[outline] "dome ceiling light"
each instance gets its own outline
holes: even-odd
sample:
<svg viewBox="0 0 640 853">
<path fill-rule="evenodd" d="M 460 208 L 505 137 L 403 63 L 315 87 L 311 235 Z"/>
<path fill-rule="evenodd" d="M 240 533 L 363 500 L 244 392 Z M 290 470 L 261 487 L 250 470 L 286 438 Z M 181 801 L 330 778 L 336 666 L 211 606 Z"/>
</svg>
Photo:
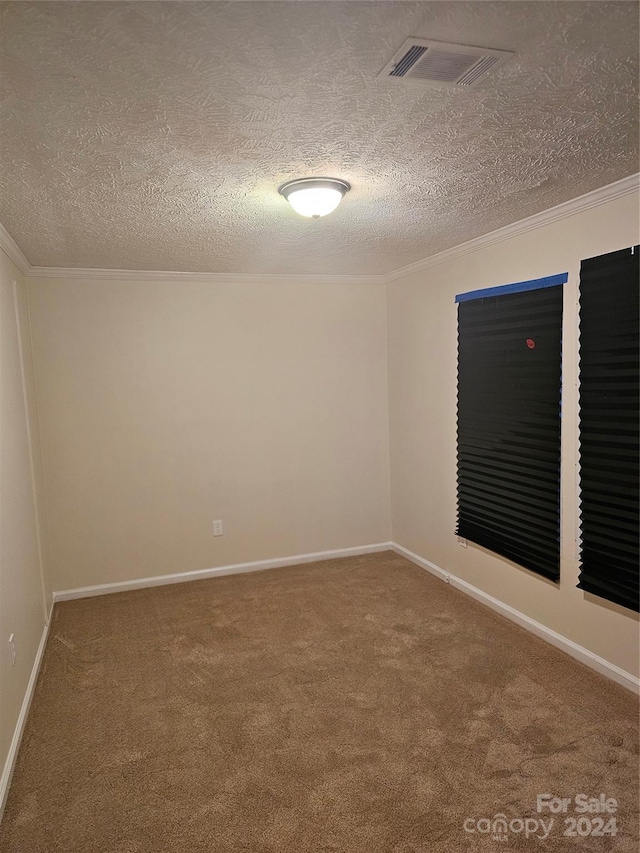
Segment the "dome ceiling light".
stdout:
<svg viewBox="0 0 640 853">
<path fill-rule="evenodd" d="M 288 181 L 279 187 L 278 192 L 286 198 L 296 212 L 305 217 L 317 218 L 327 215 L 337 208 L 343 197 L 350 189 L 350 184 L 343 180 L 332 178 L 304 178 Z"/>
</svg>

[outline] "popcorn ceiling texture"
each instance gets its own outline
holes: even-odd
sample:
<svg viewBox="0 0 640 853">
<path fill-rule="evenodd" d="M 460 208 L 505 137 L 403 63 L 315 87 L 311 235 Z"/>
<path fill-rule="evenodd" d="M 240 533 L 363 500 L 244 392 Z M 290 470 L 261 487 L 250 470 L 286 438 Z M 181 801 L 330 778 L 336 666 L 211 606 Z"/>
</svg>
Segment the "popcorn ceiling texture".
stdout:
<svg viewBox="0 0 640 853">
<path fill-rule="evenodd" d="M 413 3 L 341 2 L 115 2 L 53 3 L 1 3 L 0 220 L 34 265 L 249 273 L 382 274 L 637 172 L 638 13 L 635 2 L 435 2 Z M 407 36 L 516 50 L 516 57 L 471 92 L 375 77 Z M 336 213 L 319 221 L 302 220 L 277 193 L 278 184 L 292 177 L 329 174 L 349 180 L 354 187 Z"/>
</svg>

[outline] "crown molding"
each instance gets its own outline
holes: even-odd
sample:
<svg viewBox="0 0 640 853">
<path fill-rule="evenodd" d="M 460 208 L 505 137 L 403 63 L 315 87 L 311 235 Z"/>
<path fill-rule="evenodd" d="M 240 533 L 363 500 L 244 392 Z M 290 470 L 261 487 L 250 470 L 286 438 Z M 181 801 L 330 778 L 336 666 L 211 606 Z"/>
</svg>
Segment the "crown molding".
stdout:
<svg viewBox="0 0 640 853">
<path fill-rule="evenodd" d="M 49 267 L 32 266 L 5 228 L 0 223 L 0 246 L 26 276 L 47 279 L 67 279 L 91 281 L 166 282 L 200 282 L 214 284 L 282 284 L 286 283 L 316 285 L 345 284 L 389 284 L 405 277 L 555 222 L 637 191 L 640 186 L 640 174 L 634 174 L 623 179 L 486 234 L 385 274 L 371 275 L 312 275 L 219 273 L 171 271 Z"/>
<path fill-rule="evenodd" d="M 24 275 L 29 275 L 32 268 L 31 265 L 15 241 L 0 222 L 0 247 L 16 265 Z"/>
<path fill-rule="evenodd" d="M 386 276 L 387 284 L 397 280 L 479 250 L 486 247 L 550 224 L 578 213 L 637 191 L 640 186 L 640 174 L 635 174 L 551 208 L 438 253 L 416 262 L 397 269 Z"/>
<path fill-rule="evenodd" d="M 368 285 L 375 284 L 382 285 L 387 282 L 384 275 L 319 275 L 218 273 L 169 271 L 81 268 L 45 267 L 34 266 L 30 268 L 29 276 L 34 278 L 83 280 L 88 281 L 167 282 L 174 283 L 197 282 L 212 284 L 287 284 L 326 285 L 335 284 Z"/>
</svg>

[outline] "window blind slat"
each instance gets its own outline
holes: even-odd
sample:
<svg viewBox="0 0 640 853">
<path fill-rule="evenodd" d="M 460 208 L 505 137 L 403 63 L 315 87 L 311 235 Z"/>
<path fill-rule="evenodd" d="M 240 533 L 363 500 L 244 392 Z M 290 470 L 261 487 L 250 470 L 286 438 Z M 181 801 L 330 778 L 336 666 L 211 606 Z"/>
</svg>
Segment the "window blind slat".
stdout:
<svg viewBox="0 0 640 853">
<path fill-rule="evenodd" d="M 458 304 L 458 509 L 457 534 L 550 579 L 559 579 L 560 376 L 561 370 L 562 286 L 557 284 L 545 288 L 476 298 Z"/>
<path fill-rule="evenodd" d="M 581 566 L 579 588 L 636 611 L 639 611 L 639 580 L 638 489 L 640 481 L 639 428 L 640 413 L 639 398 L 639 246 L 582 261 L 580 282 L 580 412 Z"/>
</svg>

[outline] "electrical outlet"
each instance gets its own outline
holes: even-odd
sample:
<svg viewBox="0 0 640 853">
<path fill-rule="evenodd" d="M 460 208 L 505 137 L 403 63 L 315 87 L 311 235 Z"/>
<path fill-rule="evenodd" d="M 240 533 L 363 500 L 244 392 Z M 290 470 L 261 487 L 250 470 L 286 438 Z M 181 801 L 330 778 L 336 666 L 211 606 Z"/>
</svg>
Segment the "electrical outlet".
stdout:
<svg viewBox="0 0 640 853">
<path fill-rule="evenodd" d="M 466 538 L 462 537 L 458 537 L 458 542 L 461 547 L 466 548 L 467 548 L 467 542 Z"/>
<path fill-rule="evenodd" d="M 224 532 L 223 529 L 223 524 L 222 520 L 213 520 L 213 536 L 222 536 Z"/>
<path fill-rule="evenodd" d="M 9 643 L 11 666 L 15 666 L 17 657 L 15 638 L 14 634 L 12 633 L 9 638 Z"/>
</svg>

